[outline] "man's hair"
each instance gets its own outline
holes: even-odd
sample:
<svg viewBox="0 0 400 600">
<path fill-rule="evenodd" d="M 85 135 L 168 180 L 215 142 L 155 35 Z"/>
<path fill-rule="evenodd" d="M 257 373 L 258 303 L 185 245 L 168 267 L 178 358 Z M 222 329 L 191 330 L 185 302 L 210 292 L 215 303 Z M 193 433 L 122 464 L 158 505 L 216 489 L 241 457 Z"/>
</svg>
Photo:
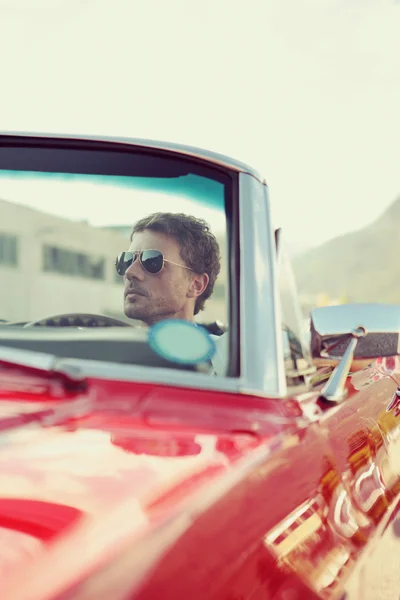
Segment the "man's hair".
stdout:
<svg viewBox="0 0 400 600">
<path fill-rule="evenodd" d="M 205 290 L 196 300 L 194 314 L 204 309 L 205 301 L 212 295 L 215 282 L 220 272 L 220 249 L 216 238 L 211 231 L 207 222 L 192 216 L 181 213 L 164 213 L 158 212 L 143 218 L 135 223 L 131 235 L 131 241 L 134 234 L 146 230 L 150 230 L 174 237 L 180 245 L 180 254 L 186 265 L 199 274 L 207 273 L 209 277 L 209 282 Z"/>
</svg>

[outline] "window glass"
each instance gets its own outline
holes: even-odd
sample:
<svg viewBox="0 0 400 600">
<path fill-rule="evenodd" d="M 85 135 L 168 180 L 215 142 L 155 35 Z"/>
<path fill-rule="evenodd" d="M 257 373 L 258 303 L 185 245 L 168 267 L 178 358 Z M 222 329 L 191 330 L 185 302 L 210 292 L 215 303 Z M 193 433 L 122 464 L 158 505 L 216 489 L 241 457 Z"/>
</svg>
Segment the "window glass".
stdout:
<svg viewBox="0 0 400 600">
<path fill-rule="evenodd" d="M 310 359 L 305 336 L 302 316 L 294 276 L 290 262 L 286 252 L 281 234 L 278 239 L 277 257 L 278 255 L 277 267 L 282 324 L 282 339 L 283 357 L 287 384 L 289 388 L 300 385 L 304 385 L 306 375 L 310 369 Z"/>
<path fill-rule="evenodd" d="M 13 322 L 26 322 L 68 313 L 90 313 L 110 316 L 140 327 L 147 327 L 159 319 L 181 317 L 207 327 L 217 322 L 227 330 L 229 314 L 229 284 L 227 250 L 227 223 L 226 210 L 228 177 L 185 161 L 141 156 L 137 168 L 132 158 L 128 166 L 136 175 L 116 174 L 102 175 L 91 173 L 0 170 L 0 199 L 0 210 L 3 228 L 13 233 L 0 232 L 0 288 L 8 292 L 0 294 L 0 318 Z M 162 267 L 158 273 L 147 272 L 145 256 L 140 253 L 147 250 L 156 250 L 162 254 Z M 125 273 L 116 273 L 116 257 L 125 251 L 133 255 L 126 254 Z M 130 299 L 124 294 L 130 285 Z"/>
<path fill-rule="evenodd" d="M 17 265 L 17 247 L 18 243 L 17 236 L 9 233 L 0 232 L 0 265 L 15 266 Z"/>
</svg>

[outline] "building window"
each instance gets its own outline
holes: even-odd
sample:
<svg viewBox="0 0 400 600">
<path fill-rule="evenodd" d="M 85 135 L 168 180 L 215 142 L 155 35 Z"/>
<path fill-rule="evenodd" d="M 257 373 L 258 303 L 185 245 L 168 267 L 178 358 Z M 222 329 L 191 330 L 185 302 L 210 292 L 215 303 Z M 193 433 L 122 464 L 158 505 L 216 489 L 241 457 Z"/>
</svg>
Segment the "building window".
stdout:
<svg viewBox="0 0 400 600">
<path fill-rule="evenodd" d="M 52 272 L 77 277 L 98 280 L 105 280 L 105 263 L 104 259 L 95 258 L 85 254 L 52 246 L 45 245 L 43 248 L 43 270 L 47 272 Z"/>
<path fill-rule="evenodd" d="M 17 241 L 17 236 L 11 234 L 5 233 L 0 233 L 0 265 L 17 266 L 18 262 Z"/>
<path fill-rule="evenodd" d="M 91 268 L 92 277 L 93 279 L 104 280 L 105 278 L 105 264 L 103 259 L 99 259 L 96 263 L 96 261 L 92 261 Z"/>
</svg>

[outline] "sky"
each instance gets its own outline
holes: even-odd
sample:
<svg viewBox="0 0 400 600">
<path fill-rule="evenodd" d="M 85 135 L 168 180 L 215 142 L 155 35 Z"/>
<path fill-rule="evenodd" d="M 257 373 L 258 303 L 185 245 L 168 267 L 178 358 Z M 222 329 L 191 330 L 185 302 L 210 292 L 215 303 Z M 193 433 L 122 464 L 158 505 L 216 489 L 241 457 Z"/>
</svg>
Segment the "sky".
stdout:
<svg viewBox="0 0 400 600">
<path fill-rule="evenodd" d="M 289 244 L 313 245 L 371 223 L 400 193 L 399 147 L 400 143 L 400 2 L 393 0 L 249 0 L 245 3 L 225 0 L 204 0 L 200 3 L 183 0 L 27 0 L 0 0 L 0 53 L 1 59 L 0 130 L 17 130 L 118 135 L 165 140 L 202 147 L 232 156 L 257 168 L 268 180 L 276 225 L 283 226 Z"/>
<path fill-rule="evenodd" d="M 119 184 L 118 178 L 110 178 L 111 181 L 98 180 L 98 178 L 85 175 L 66 181 L 64 176 L 41 177 L 23 176 L 9 177 L 0 170 L 0 199 L 31 208 L 66 219 L 83 222 L 87 222 L 90 226 L 99 227 L 114 225 L 126 225 L 130 230 L 134 222 L 146 216 L 151 212 L 165 211 L 166 203 L 170 212 L 190 214 L 207 221 L 216 235 L 223 235 L 226 230 L 226 221 L 223 203 L 223 189 L 221 185 L 222 207 L 214 208 L 201 203 L 193 194 L 190 185 L 187 191 L 180 194 L 173 192 L 137 189 L 132 189 L 132 186 Z M 217 192 L 215 200 L 220 200 Z"/>
</svg>

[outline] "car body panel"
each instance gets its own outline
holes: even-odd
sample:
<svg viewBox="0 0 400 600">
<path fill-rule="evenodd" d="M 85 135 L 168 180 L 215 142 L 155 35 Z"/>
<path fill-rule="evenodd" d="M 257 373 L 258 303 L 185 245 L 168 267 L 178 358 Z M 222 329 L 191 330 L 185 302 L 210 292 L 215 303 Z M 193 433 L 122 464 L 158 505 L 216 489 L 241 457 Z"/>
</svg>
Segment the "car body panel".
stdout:
<svg viewBox="0 0 400 600">
<path fill-rule="evenodd" d="M 12 373 L 8 372 L 8 388 L 14 388 L 13 394 L 2 391 L 2 413 L 3 445 L 0 457 L 0 469 L 3 493 L 0 502 L 0 507 L 6 508 L 6 500 L 17 500 L 19 511 L 19 526 L 14 515 L 15 529 L 41 538 L 50 553 L 60 542 L 60 535 L 74 525 L 79 531 L 80 522 L 73 508 L 92 525 L 106 513 L 118 512 L 120 503 L 128 502 L 130 509 L 129 536 L 144 534 L 152 519 L 165 521 L 190 509 L 196 491 L 206 504 L 210 482 L 220 479 L 223 487 L 231 485 L 230 478 L 237 479 L 232 466 L 244 459 L 252 463 L 258 458 L 250 456 L 252 450 L 260 450 L 263 456 L 270 454 L 270 441 L 279 439 L 284 431 L 295 430 L 302 414 L 295 402 L 278 403 L 269 400 L 269 415 L 264 412 L 265 402 L 257 398 L 245 397 L 238 403 L 237 396 L 222 394 L 213 398 L 205 391 L 179 390 L 151 385 L 92 380 L 89 393 L 58 399 L 47 378 L 28 376 L 31 392 L 17 392 L 24 375 L 17 369 L 13 385 Z M 57 520 L 60 507 L 71 508 L 71 514 Z M 38 508 L 49 508 L 51 502 L 52 510 L 38 514 Z M 47 521 L 58 520 L 59 531 Z M 251 431 L 254 423 L 258 424 L 258 433 Z M 111 392 L 113 396 L 112 406 L 107 400 Z M 28 523 L 33 520 L 32 511 L 36 511 L 34 525 Z M 229 481 L 223 482 L 227 474 Z"/>
<path fill-rule="evenodd" d="M 393 376 L 393 372 L 384 368 L 377 362 L 370 367 L 354 373 L 348 379 L 348 397 L 336 408 L 327 411 L 321 421 L 321 428 L 331 448 L 335 466 L 342 480 L 342 494 L 346 493 L 349 500 L 348 508 L 344 502 L 340 514 L 346 511 L 352 515 L 351 528 L 343 530 L 343 535 L 356 541 L 353 553 L 355 564 L 363 564 L 363 571 L 359 583 L 359 589 L 365 582 L 366 573 L 375 572 L 375 560 L 371 549 L 382 554 L 389 541 L 388 536 L 384 534 L 387 521 L 391 519 L 395 513 L 400 491 L 399 445 L 395 449 L 393 440 L 398 433 L 400 426 L 400 419 L 387 410 L 397 387 L 397 381 Z M 350 579 L 349 588 L 354 587 Z"/>
<path fill-rule="evenodd" d="M 358 390 L 340 408 L 321 410 L 319 419 L 309 419 L 296 399 L 280 400 L 221 393 L 212 395 L 207 391 L 174 389 L 169 387 L 92 379 L 89 394 L 67 399 L 71 410 L 66 410 L 66 398 L 56 400 L 53 393 L 26 394 L 23 401 L 16 390 L 11 400 L 3 389 L 2 420 L 5 440 L 0 457 L 0 469 L 3 491 L 1 501 L 18 498 L 20 510 L 29 517 L 33 502 L 51 502 L 54 508 L 45 517 L 55 519 L 60 506 L 71 508 L 60 530 L 42 538 L 47 561 L 39 553 L 26 572 L 30 584 L 20 596 L 15 581 L 8 581 L 10 598 L 51 598 L 50 591 L 79 598 L 86 586 L 104 584 L 104 562 L 121 575 L 113 585 L 115 596 L 123 598 L 128 588 L 135 598 L 153 598 L 167 587 L 175 597 L 214 598 L 238 597 L 267 599 L 284 596 L 288 589 L 314 597 L 335 597 L 350 580 L 373 532 L 393 507 L 394 492 L 378 511 L 365 509 L 354 489 L 355 477 L 364 475 L 364 470 L 351 471 L 352 456 L 344 454 L 355 429 L 350 419 L 364 420 L 369 407 Z M 71 547 L 85 545 L 90 535 L 100 543 L 80 568 L 67 557 Z M 47 422 L 6 425 L 7 415 L 30 414 L 46 406 L 54 411 L 47 414 Z M 375 382 L 370 370 L 362 376 L 389 393 L 396 383 L 383 375 Z M 40 576 L 48 561 L 55 566 L 56 580 Z M 128 556 L 138 570 L 122 568 Z M 20 371 L 15 374 L 15 389 L 23 378 Z M 114 540 L 107 549 L 112 522 Z M 341 429 L 336 424 L 347 421 L 350 425 Z M 168 526 L 171 530 L 165 540 L 162 536 Z M 154 542 L 160 535 L 163 539 L 161 546 Z M 142 559 L 148 546 L 147 562 Z M 24 532 L 35 535 L 35 528 Z M 112 405 L 105 400 L 113 395 Z"/>
</svg>

